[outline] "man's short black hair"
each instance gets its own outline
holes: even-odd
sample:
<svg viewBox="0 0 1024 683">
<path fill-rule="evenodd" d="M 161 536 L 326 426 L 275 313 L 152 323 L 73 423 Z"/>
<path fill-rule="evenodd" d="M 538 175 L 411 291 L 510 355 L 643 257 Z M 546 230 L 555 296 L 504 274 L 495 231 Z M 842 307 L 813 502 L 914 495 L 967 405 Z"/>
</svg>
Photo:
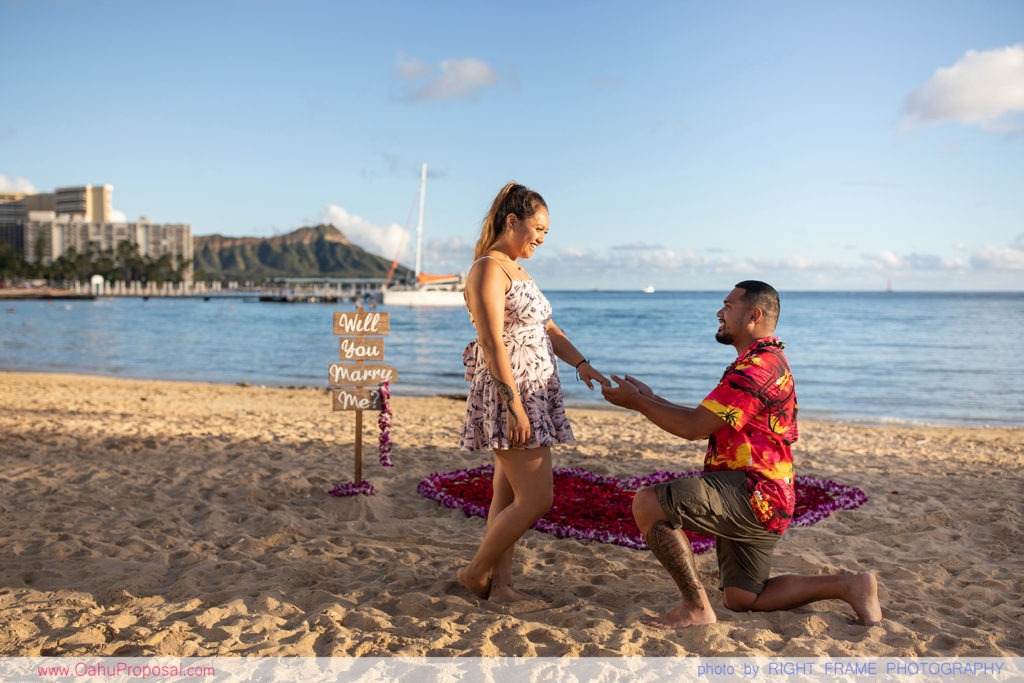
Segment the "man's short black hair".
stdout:
<svg viewBox="0 0 1024 683">
<path fill-rule="evenodd" d="M 773 324 L 777 323 L 780 312 L 779 294 L 775 288 L 765 282 L 754 280 L 746 280 L 736 284 L 734 287 L 745 290 L 741 300 L 749 305 L 759 307 Z"/>
</svg>

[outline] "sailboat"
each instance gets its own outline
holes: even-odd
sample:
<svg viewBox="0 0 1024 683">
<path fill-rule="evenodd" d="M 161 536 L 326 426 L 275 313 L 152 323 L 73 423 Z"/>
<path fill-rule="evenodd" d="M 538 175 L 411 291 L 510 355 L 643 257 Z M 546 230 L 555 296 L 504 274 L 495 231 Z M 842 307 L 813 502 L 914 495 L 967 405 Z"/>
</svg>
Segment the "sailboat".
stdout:
<svg viewBox="0 0 1024 683">
<path fill-rule="evenodd" d="M 411 285 L 399 285 L 392 287 L 390 283 L 390 273 L 388 283 L 382 288 L 382 300 L 384 305 L 393 306 L 464 306 L 464 278 L 460 275 L 434 275 L 421 273 L 422 235 L 427 167 L 425 162 L 421 169 L 417 231 L 415 271 L 416 282 Z M 397 260 L 397 256 L 391 270 L 393 274 Z"/>
</svg>

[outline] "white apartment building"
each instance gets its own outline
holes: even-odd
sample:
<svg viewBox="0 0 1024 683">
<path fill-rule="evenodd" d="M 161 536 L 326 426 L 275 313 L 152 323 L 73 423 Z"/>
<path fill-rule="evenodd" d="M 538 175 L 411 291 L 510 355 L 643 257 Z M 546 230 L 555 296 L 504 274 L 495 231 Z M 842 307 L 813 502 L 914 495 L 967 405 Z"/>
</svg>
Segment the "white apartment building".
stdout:
<svg viewBox="0 0 1024 683">
<path fill-rule="evenodd" d="M 185 280 L 192 281 L 193 245 L 190 224 L 152 224 L 144 217 L 135 222 L 113 223 L 86 222 L 81 220 L 58 217 L 51 212 L 30 212 L 29 219 L 21 223 L 24 260 L 28 262 L 50 263 L 65 255 L 71 247 L 79 254 L 86 253 L 92 248 L 98 250 L 116 250 L 119 244 L 126 242 L 137 246 L 141 255 L 155 259 L 168 255 L 175 268 L 185 264 Z"/>
</svg>

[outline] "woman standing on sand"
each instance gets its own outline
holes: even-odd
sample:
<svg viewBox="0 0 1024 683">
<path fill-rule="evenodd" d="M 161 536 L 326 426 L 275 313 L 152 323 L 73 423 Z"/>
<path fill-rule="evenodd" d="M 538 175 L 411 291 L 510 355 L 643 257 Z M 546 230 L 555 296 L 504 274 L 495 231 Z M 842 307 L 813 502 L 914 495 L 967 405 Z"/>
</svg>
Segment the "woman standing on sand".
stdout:
<svg viewBox="0 0 1024 683">
<path fill-rule="evenodd" d="M 547 206 L 540 194 L 511 181 L 498 193 L 484 221 L 466 284 L 466 303 L 479 338 L 468 345 L 464 353 L 469 388 L 466 419 L 460 440 L 461 450 L 493 449 L 495 456 L 492 497 L 485 535 L 472 560 L 456 572 L 460 583 L 479 597 L 502 603 L 532 598 L 513 587 L 512 566 L 514 544 L 553 504 L 551 445 L 575 441 L 567 419 L 557 367 L 557 357 L 574 367 L 580 380 L 593 390 L 593 382 L 610 387 L 608 380 L 590 364 L 552 320 L 550 303 L 517 260 L 530 258 L 545 239 L 550 224 Z"/>
</svg>

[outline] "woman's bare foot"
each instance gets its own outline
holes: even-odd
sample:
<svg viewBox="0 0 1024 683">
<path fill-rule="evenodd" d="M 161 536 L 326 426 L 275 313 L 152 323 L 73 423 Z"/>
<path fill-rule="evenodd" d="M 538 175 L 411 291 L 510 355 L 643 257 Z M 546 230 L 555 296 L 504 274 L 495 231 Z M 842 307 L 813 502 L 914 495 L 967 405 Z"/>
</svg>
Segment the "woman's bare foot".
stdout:
<svg viewBox="0 0 1024 683">
<path fill-rule="evenodd" d="M 479 598 L 487 600 L 491 593 L 491 583 L 489 578 L 485 576 L 481 582 L 474 580 L 468 576 L 467 568 L 463 567 L 456 571 L 456 577 L 459 583 Z"/>
<path fill-rule="evenodd" d="M 692 609 L 685 606 L 679 606 L 660 617 L 647 617 L 640 619 L 643 624 L 656 628 L 672 630 L 696 625 L 717 623 L 717 618 L 714 612 L 710 607 L 706 608 Z"/>
<path fill-rule="evenodd" d="M 488 600 L 497 603 L 507 603 L 531 601 L 541 600 L 543 599 L 523 592 L 517 589 L 511 584 L 492 584 Z"/>
<path fill-rule="evenodd" d="M 870 571 L 854 575 L 852 583 L 853 590 L 849 597 L 848 601 L 855 611 L 860 622 L 865 625 L 873 625 L 881 622 L 883 617 L 878 597 L 876 577 Z"/>
</svg>

